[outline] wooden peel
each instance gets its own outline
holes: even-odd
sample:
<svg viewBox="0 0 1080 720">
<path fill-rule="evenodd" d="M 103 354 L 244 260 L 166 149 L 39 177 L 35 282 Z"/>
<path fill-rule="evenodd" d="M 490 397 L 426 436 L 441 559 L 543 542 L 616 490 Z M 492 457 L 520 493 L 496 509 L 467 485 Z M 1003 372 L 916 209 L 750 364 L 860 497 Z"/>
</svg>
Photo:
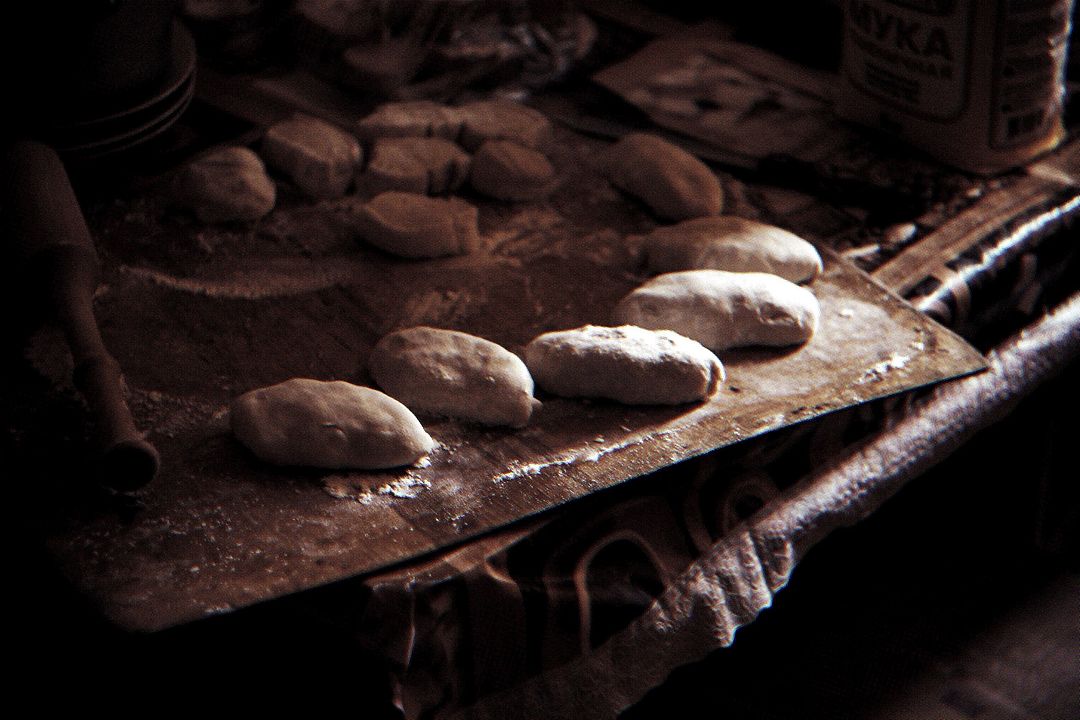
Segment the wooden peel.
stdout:
<svg viewBox="0 0 1080 720">
<path fill-rule="evenodd" d="M 104 485 L 119 491 L 133 491 L 151 481 L 160 467 L 156 449 L 137 430 L 125 400 L 123 380 L 118 363 L 105 348 L 93 313 L 92 300 L 99 281 L 100 267 L 94 245 L 63 164 L 56 152 L 42 143 L 23 140 L 5 148 L 3 201 L 6 219 L 5 233 L 15 242 L 27 272 L 33 273 L 34 286 L 44 289 L 65 335 L 74 361 L 74 383 L 87 401 L 101 449 L 99 478 Z"/>
</svg>

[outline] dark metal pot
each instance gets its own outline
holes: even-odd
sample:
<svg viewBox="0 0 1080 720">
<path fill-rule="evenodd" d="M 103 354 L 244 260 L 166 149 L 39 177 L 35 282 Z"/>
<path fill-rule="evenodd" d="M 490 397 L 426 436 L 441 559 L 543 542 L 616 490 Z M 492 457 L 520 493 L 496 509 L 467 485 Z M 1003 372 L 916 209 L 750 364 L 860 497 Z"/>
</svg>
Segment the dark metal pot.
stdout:
<svg viewBox="0 0 1080 720">
<path fill-rule="evenodd" d="M 2 66 L 6 87 L 13 96 L 6 105 L 10 108 L 6 123 L 23 131 L 68 125 L 121 110 L 154 89 L 170 67 L 175 0 L 35 0 L 14 4 L 1 12 L 4 60 Z"/>
</svg>

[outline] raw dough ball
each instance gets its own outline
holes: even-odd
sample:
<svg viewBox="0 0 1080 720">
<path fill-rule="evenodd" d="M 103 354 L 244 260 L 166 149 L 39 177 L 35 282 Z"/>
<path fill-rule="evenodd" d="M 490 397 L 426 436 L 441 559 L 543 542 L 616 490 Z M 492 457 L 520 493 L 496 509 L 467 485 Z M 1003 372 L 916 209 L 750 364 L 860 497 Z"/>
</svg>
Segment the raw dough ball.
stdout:
<svg viewBox="0 0 1080 720">
<path fill-rule="evenodd" d="M 200 221 L 210 223 L 236 221 L 254 221 L 268 214 L 275 205 L 276 189 L 262 162 L 254 152 L 244 147 L 225 147 L 198 157 L 182 169 L 176 178 L 175 195 L 178 202 L 193 211 Z"/>
<path fill-rule="evenodd" d="M 551 193 L 555 180 L 555 169 L 544 154 L 514 142 L 505 140 L 490 140 L 483 143 L 473 158 L 469 182 L 475 190 L 492 198 L 509 201 L 524 201 L 541 199 Z"/>
<path fill-rule="evenodd" d="M 364 192 L 372 194 L 393 190 L 432 195 L 442 194 L 458 189 L 468 176 L 471 161 L 470 156 L 454 143 L 441 138 L 427 137 L 391 137 L 377 140 L 369 152 L 367 165 L 360 178 L 360 184 Z"/>
<path fill-rule="evenodd" d="M 364 141 L 371 141 L 381 137 L 400 137 L 404 136 L 435 137 L 456 141 L 460 133 L 462 120 L 455 108 L 449 107 L 427 100 L 384 103 L 376 108 L 374 112 L 358 122 L 355 135 Z"/>
<path fill-rule="evenodd" d="M 475 151 L 487 140 L 503 139 L 512 141 L 530 148 L 541 148 L 550 141 L 552 133 L 551 123 L 544 114 L 536 110 L 512 101 L 498 99 L 468 103 L 456 109 L 462 121 L 459 143 L 469 151 Z"/>
<path fill-rule="evenodd" d="M 695 341 L 671 331 L 655 331 L 627 325 L 620 327 L 585 326 L 577 329 L 545 333 L 534 339 L 525 349 L 526 362 L 538 385 L 552 394 L 570 397 L 600 397 L 628 404 L 679 404 L 704 400 L 711 396 L 726 376 L 723 366 L 713 353 Z"/>
<path fill-rule="evenodd" d="M 334 199 L 343 196 L 351 184 L 361 157 L 361 150 L 357 141 L 353 136 L 317 118 L 298 115 L 269 127 L 264 137 L 261 152 L 268 164 L 284 173 L 307 195 L 314 199 Z"/>
<path fill-rule="evenodd" d="M 643 202 L 662 218 L 677 221 L 719 214 L 723 206 L 723 189 L 715 174 L 699 159 L 673 144 L 654 135 L 631 133 L 623 137 L 602 154 L 601 161 L 604 171 L 615 186 Z"/>
<path fill-rule="evenodd" d="M 764 272 L 774 274 L 796 283 L 812 279 L 822 271 L 822 261 L 814 246 L 793 233 L 768 224 L 732 216 L 713 216 L 685 221 L 676 225 L 657 228 L 645 238 L 644 245 L 649 271 L 657 273 L 696 269 L 715 269 L 736 272 Z"/>
<path fill-rule="evenodd" d="M 509 100 L 495 99 L 474 102 L 455 107 L 424 100 L 384 103 L 357 124 L 356 134 L 361 140 L 368 141 L 381 137 L 402 136 L 434 136 L 458 142 L 467 150 L 475 151 L 484 141 L 494 139 L 507 139 L 532 148 L 539 148 L 550 140 L 552 129 L 550 121 L 539 111 Z"/>
<path fill-rule="evenodd" d="M 525 426 L 539 402 L 533 398 L 533 380 L 522 360 L 496 343 L 462 332 L 426 327 L 414 327 L 389 334 L 378 342 L 369 359 L 370 371 L 380 387 L 415 412 L 469 420 L 488 425 Z"/>
<path fill-rule="evenodd" d="M 630 293 L 619 302 L 614 313 L 615 321 L 656 329 L 669 329 L 694 339 L 714 351 L 743 346 L 785 346 L 807 342 L 816 329 L 820 314 L 819 302 L 810 291 L 775 275 L 763 273 L 735 273 L 717 270 L 691 270 L 660 275 Z"/>
<path fill-rule="evenodd" d="M 435 444 L 415 417 L 403 404 L 379 391 L 340 381 L 327 382 L 310 379 L 293 379 L 276 385 L 254 390 L 234 399 L 231 406 L 230 421 L 233 434 L 259 458 L 274 464 L 335 469 L 384 469 L 412 464 L 432 450 Z"/>
<path fill-rule="evenodd" d="M 369 243 L 392 254 L 407 258 L 429 258 L 469 253 L 479 247 L 478 212 L 476 207 L 458 198 L 439 199 L 417 194 L 391 191 L 379 195 L 361 207 L 356 220 L 361 236 Z"/>
</svg>

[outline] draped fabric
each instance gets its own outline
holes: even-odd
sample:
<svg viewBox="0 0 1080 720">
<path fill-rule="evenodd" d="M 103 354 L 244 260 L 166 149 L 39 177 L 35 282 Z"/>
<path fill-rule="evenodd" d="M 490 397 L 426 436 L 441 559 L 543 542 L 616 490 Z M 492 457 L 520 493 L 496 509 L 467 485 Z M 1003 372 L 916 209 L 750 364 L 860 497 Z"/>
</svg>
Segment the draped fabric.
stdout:
<svg viewBox="0 0 1080 720">
<path fill-rule="evenodd" d="M 475 541 L 428 562 L 363 580 L 373 595 L 364 608 L 365 626 L 381 628 L 376 645 L 391 656 L 405 717 L 614 717 L 679 666 L 733 642 L 736 631 L 769 606 L 806 550 L 832 530 L 863 519 L 903 485 L 942 459 L 1080 353 L 1080 298 L 1075 297 L 990 353 L 991 370 L 928 392 L 910 394 L 856 407 L 706 455 Z M 970 236 L 967 257 L 982 258 L 965 283 L 921 294 L 908 288 L 908 298 L 943 321 L 958 324 L 974 338 L 1002 332 L 986 319 L 1019 325 L 1036 316 L 1078 264 L 1068 226 L 1073 210 L 1071 195 L 1033 203 L 1026 220 L 1009 231 Z M 949 264 L 924 257 L 918 267 Z"/>
</svg>

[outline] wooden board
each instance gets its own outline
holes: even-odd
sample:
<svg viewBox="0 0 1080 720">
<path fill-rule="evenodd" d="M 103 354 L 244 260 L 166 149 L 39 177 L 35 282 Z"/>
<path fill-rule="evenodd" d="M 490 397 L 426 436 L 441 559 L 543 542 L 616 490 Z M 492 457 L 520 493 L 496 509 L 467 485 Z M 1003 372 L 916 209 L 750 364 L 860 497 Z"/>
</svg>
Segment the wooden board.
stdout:
<svg viewBox="0 0 1080 720">
<path fill-rule="evenodd" d="M 495 430 L 427 418 L 424 425 L 440 445 L 422 467 L 375 473 L 327 473 L 270 467 L 255 460 L 228 434 L 225 409 L 230 398 L 251 388 L 298 376 L 368 381 L 364 362 L 373 342 L 392 329 L 421 323 L 470 331 L 516 350 L 541 331 L 607 322 L 615 302 L 644 279 L 633 236 L 654 226 L 654 220 L 599 179 L 588 160 L 599 144 L 563 131 L 552 156 L 565 178 L 559 190 L 544 203 L 505 205 L 469 198 L 481 205 L 482 250 L 465 258 L 404 262 L 357 243 L 342 204 L 313 205 L 283 188 L 277 211 L 254 227 L 205 228 L 151 197 L 127 198 L 93 216 L 107 272 L 96 310 L 107 342 L 125 370 L 137 420 L 163 452 L 163 472 L 140 495 L 141 508 L 128 520 L 58 492 L 45 507 L 48 543 L 64 571 L 112 620 L 130 629 L 155 630 L 400 563 L 690 457 L 846 406 L 983 368 L 982 356 L 843 261 L 826 253 L 826 272 L 811 285 L 823 308 L 821 328 L 809 345 L 789 351 L 743 351 L 722 354 L 730 375 L 722 391 L 709 403 L 669 408 L 629 407 L 547 397 L 533 424 L 522 430 Z M 30 349 L 30 360 L 64 397 L 68 371 L 61 339 L 41 332 Z"/>
</svg>

